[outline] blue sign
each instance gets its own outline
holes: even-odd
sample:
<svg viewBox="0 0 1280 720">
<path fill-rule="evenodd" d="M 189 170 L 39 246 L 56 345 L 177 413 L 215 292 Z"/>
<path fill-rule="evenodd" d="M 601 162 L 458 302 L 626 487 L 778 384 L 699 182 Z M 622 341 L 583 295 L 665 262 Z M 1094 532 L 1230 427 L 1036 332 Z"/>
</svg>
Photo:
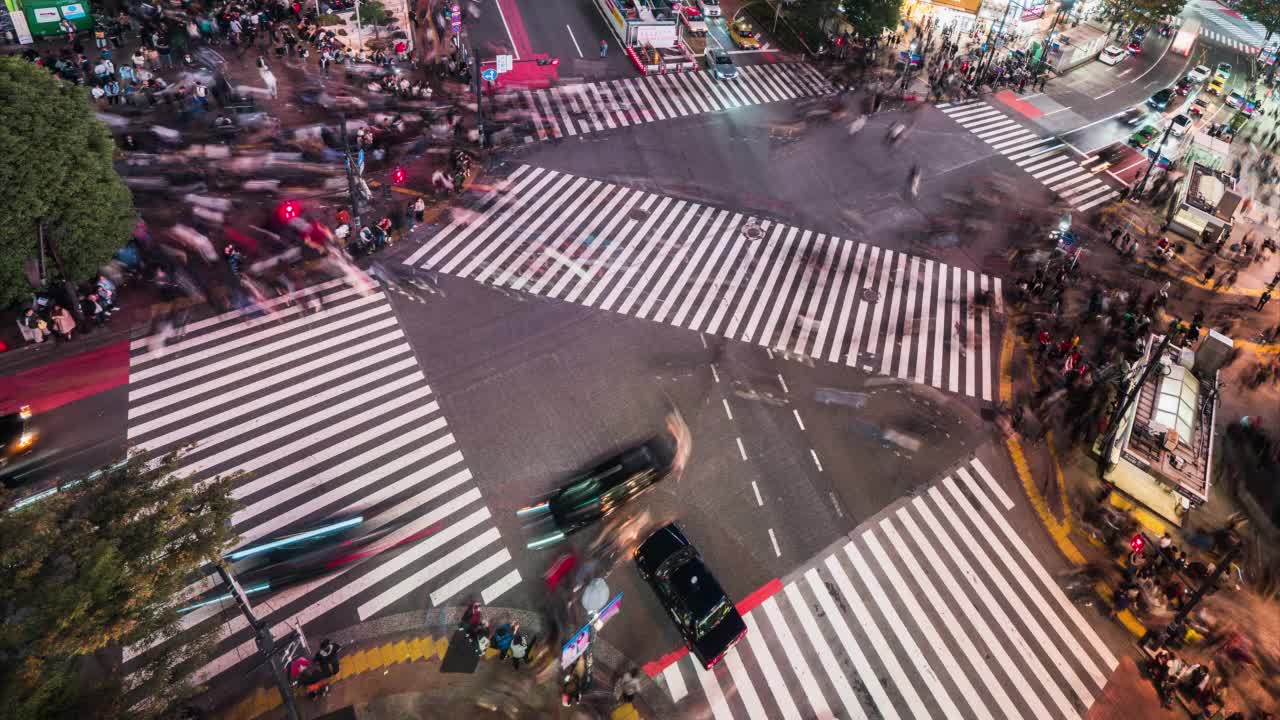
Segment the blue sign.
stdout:
<svg viewBox="0 0 1280 720">
<path fill-rule="evenodd" d="M 86 13 L 82 4 L 78 3 L 73 3 L 62 6 L 62 14 L 65 19 L 72 20 L 82 18 L 86 16 Z"/>
<path fill-rule="evenodd" d="M 496 69 L 490 68 L 485 68 L 481 74 L 483 79 L 487 81 L 492 82 L 497 79 L 498 73 Z"/>
</svg>

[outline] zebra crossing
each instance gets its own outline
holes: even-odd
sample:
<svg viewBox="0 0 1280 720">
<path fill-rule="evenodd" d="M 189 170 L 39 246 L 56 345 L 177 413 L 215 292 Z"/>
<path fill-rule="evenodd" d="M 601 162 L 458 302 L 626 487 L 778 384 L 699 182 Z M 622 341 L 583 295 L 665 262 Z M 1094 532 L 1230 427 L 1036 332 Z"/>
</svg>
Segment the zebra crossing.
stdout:
<svg viewBox="0 0 1280 720">
<path fill-rule="evenodd" d="M 924 492 L 866 524 L 859 534 L 795 572 L 783 589 L 744 615 L 748 630 L 745 638 L 709 671 L 688 655 L 665 667 L 656 679 L 682 707 L 719 720 L 781 718 L 885 718 L 1005 720 L 1082 717 L 1119 662 L 1003 514 L 1015 505 L 977 458 Z"/>
<path fill-rule="evenodd" d="M 1041 137 L 1009 117 L 1002 111 L 983 101 L 961 103 L 946 103 L 935 106 L 945 114 L 978 137 L 1079 211 L 1083 212 L 1119 197 L 1120 193 L 1103 179 L 1088 171 L 1074 158 L 1066 144 L 1056 137 Z"/>
<path fill-rule="evenodd" d="M 738 77 L 728 80 L 716 79 L 708 72 L 697 72 L 649 75 L 616 80 L 558 85 L 549 88 L 515 91 L 516 110 L 529 118 L 529 132 L 521 137 L 525 143 L 557 139 L 687 116 L 832 93 L 834 87 L 811 65 L 801 62 L 738 65 Z"/>
<path fill-rule="evenodd" d="M 936 261 L 696 203 L 543 168 L 521 165 L 459 218 L 431 235 L 403 262 L 427 270 L 833 362 L 990 401 L 998 373 L 1002 312 L 1000 279 Z"/>
<path fill-rule="evenodd" d="M 367 529 L 390 531 L 377 543 L 383 552 L 358 565 L 326 574 L 255 599 L 261 614 L 287 632 L 284 619 L 303 624 L 341 607 L 363 622 L 412 596 L 437 607 L 474 590 L 488 604 L 521 581 L 441 409 L 384 294 L 333 280 L 263 304 L 257 319 L 237 310 L 188 324 L 174 337 L 151 336 L 132 341 L 127 436 L 132 445 L 158 454 L 197 443 L 183 458 L 183 469 L 201 480 L 242 470 L 249 473 L 232 491 L 240 505 L 232 519 L 243 546 L 336 517 L 361 516 Z M 253 634 L 231 601 L 202 607 L 183 617 L 184 632 L 204 623 L 219 623 L 224 628 L 215 659 L 200 673 L 203 680 L 225 671 L 254 653 Z M 192 585 L 184 596 L 195 597 L 216 585 L 216 574 Z M 128 648 L 125 661 L 149 648 Z"/>
<path fill-rule="evenodd" d="M 1231 35 L 1226 34 L 1213 30 L 1202 28 L 1200 32 L 1200 37 L 1205 38 L 1218 44 L 1226 46 L 1242 52 L 1256 55 L 1260 51 L 1260 47 L 1242 41 Z"/>
</svg>

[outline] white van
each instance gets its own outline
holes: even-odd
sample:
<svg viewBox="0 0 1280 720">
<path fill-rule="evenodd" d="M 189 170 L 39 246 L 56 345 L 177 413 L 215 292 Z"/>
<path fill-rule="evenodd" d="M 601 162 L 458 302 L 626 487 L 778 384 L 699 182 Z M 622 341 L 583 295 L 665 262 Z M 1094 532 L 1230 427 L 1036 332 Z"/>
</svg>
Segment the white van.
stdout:
<svg viewBox="0 0 1280 720">
<path fill-rule="evenodd" d="M 719 0 L 697 0 L 697 4 L 705 16 L 713 18 L 721 17 L 722 14 Z"/>
</svg>

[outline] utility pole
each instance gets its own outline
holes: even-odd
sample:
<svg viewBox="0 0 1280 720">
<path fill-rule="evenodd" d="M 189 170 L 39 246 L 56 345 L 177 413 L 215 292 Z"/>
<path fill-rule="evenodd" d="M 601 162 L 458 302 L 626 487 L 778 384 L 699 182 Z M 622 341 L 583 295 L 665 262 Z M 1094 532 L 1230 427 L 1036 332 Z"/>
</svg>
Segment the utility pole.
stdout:
<svg viewBox="0 0 1280 720">
<path fill-rule="evenodd" d="M 1122 403 L 1118 404 L 1108 423 L 1107 433 L 1103 441 L 1099 458 L 1099 476 L 1102 477 L 1111 466 L 1111 452 L 1118 435 L 1118 429 L 1120 420 L 1136 400 L 1142 388 L 1159 365 L 1165 351 L 1171 343 L 1175 332 L 1180 331 L 1180 322 L 1176 321 L 1166 333 L 1160 345 L 1151 355 L 1148 359 L 1148 363 L 1139 379 L 1127 392 Z"/>
<path fill-rule="evenodd" d="M 256 616 L 247 597 L 238 583 L 222 563 L 218 563 L 217 569 L 224 582 L 229 586 L 238 606 L 255 633 L 255 641 L 259 652 L 271 666 L 272 674 L 282 698 L 289 720 L 299 720 L 299 715 L 295 705 L 292 690 L 288 682 L 275 640 L 267 623 Z"/>
<path fill-rule="evenodd" d="M 344 155 L 344 162 L 351 205 L 352 227 L 350 238 L 354 240 L 358 237 L 363 225 L 362 221 L 361 200 L 352 156 L 350 151 L 345 113 L 340 113 L 340 129 Z"/>
<path fill-rule="evenodd" d="M 1140 195 L 1155 164 L 1159 160 L 1163 148 L 1172 130 L 1173 123 L 1170 121 L 1152 158 L 1140 182 L 1134 186 L 1134 190 L 1130 197 L 1134 198 Z"/>
<path fill-rule="evenodd" d="M 360 0 L 355 0 L 354 6 L 355 8 L 355 12 L 354 16 L 356 21 L 357 43 L 357 52 L 361 54 L 364 50 L 362 35 L 362 25 L 360 17 Z"/>
<path fill-rule="evenodd" d="M 1217 563 L 1214 571 L 1201 585 L 1190 598 L 1185 601 L 1180 609 L 1161 632 L 1153 636 L 1149 645 L 1154 645 L 1153 649 L 1158 650 L 1171 640 L 1174 633 L 1181 633 L 1185 620 L 1211 588 L 1215 587 L 1218 580 L 1229 567 L 1241 550 L 1242 545 L 1237 541 Z"/>
<path fill-rule="evenodd" d="M 487 134 L 485 130 L 485 121 L 482 106 L 482 86 L 483 82 L 481 75 L 480 59 L 478 55 L 473 53 L 472 62 L 472 78 L 476 101 L 476 117 L 480 146 L 485 148 Z"/>
</svg>

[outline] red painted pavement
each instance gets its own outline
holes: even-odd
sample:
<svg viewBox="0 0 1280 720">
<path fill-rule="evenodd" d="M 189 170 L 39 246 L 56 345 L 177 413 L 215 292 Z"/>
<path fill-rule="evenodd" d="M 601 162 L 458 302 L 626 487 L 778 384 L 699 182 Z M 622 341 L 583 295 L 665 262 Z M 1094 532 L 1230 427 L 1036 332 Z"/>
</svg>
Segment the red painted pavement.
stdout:
<svg viewBox="0 0 1280 720">
<path fill-rule="evenodd" d="M 0 379 L 0 410 L 11 411 L 22 405 L 30 405 L 37 415 L 77 400 L 97 394 L 128 382 L 130 342 L 125 340 L 107 346 Z"/>
<path fill-rule="evenodd" d="M 776 577 L 735 604 L 739 614 L 745 615 L 757 607 L 768 598 L 782 590 L 782 583 Z M 645 664 L 641 669 L 651 678 L 659 674 L 668 667 L 686 656 L 689 652 L 687 647 L 682 647 L 674 651 L 666 654 L 656 660 Z"/>
<path fill-rule="evenodd" d="M 996 93 L 994 97 L 1026 117 L 1031 118 L 1037 118 L 1045 114 L 1040 109 L 1036 107 L 1028 101 L 1021 99 L 1017 93 L 1011 90 L 1003 90 Z"/>
<path fill-rule="evenodd" d="M 505 21 L 512 41 L 515 45 L 514 52 L 520 58 L 529 58 L 533 52 L 516 0 L 496 0 L 502 16 Z"/>
</svg>

